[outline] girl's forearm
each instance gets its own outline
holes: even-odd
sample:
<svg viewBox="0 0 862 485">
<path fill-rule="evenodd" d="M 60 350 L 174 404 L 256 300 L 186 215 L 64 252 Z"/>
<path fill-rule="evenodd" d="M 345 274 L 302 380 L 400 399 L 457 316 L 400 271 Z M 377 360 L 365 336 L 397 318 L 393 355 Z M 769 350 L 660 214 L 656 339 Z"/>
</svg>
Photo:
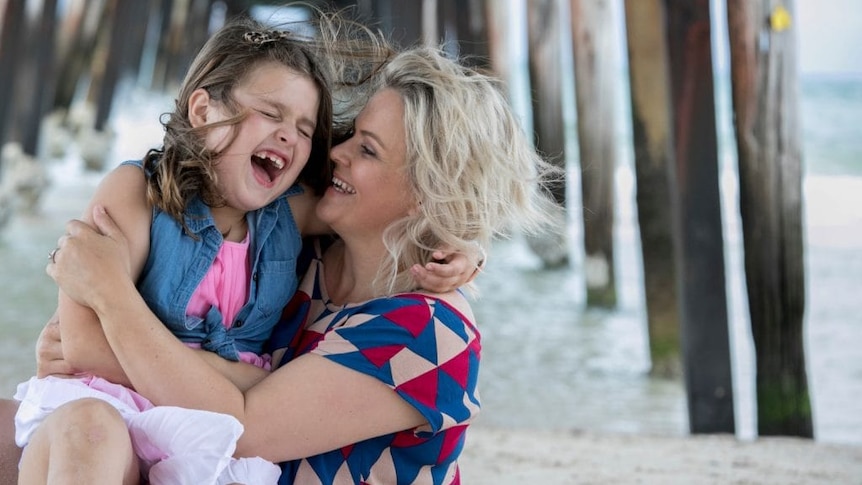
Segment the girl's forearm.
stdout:
<svg viewBox="0 0 862 485">
<path fill-rule="evenodd" d="M 111 294 L 103 294 L 92 306 L 100 319 L 106 338 L 123 369 L 136 390 L 157 405 L 171 405 L 231 414 L 243 422 L 244 396 L 234 384 L 177 339 L 150 310 L 135 288 L 128 283 L 126 288 L 115 287 Z"/>
<path fill-rule="evenodd" d="M 131 387 L 131 384 L 106 339 L 96 315 L 92 310 L 77 303 L 69 298 L 61 291 L 59 295 L 58 318 L 61 335 L 61 343 L 63 351 L 63 357 L 76 372 L 82 372 L 96 375 L 115 383 Z"/>
</svg>

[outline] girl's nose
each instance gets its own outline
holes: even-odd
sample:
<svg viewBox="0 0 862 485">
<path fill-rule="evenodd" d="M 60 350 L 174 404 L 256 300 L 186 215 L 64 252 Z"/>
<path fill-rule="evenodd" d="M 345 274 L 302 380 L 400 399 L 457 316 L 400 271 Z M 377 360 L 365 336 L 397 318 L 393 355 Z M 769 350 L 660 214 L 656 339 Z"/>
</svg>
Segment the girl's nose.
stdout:
<svg viewBox="0 0 862 485">
<path fill-rule="evenodd" d="M 278 137 L 281 142 L 288 144 L 295 143 L 297 136 L 298 136 L 296 130 L 288 127 L 282 127 L 278 132 Z"/>
</svg>

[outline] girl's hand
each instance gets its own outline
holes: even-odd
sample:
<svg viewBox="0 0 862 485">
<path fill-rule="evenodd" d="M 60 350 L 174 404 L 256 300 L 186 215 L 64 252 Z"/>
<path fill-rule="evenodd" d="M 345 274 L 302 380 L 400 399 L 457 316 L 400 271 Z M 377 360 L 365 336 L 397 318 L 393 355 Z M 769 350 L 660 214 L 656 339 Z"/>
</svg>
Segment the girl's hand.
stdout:
<svg viewBox="0 0 862 485">
<path fill-rule="evenodd" d="M 93 218 L 96 229 L 79 220 L 73 220 L 66 224 L 66 233 L 58 239 L 57 248 L 52 254 L 45 272 L 53 278 L 63 292 L 78 303 L 96 309 L 102 304 L 109 304 L 114 300 L 113 295 L 124 295 L 128 293 L 118 293 L 134 287 L 131 275 L 131 266 L 127 239 L 101 205 L 93 208 Z"/>
<path fill-rule="evenodd" d="M 422 265 L 417 264 L 411 267 L 411 273 L 419 286 L 426 290 L 438 293 L 447 293 L 473 281 L 484 266 L 485 260 L 485 253 L 477 244 L 478 251 L 472 254 L 467 254 L 453 251 L 447 247 L 439 249 L 432 254 L 433 261 Z"/>
<path fill-rule="evenodd" d="M 60 377 L 74 375 L 76 371 L 72 367 L 64 358 L 63 354 L 59 321 L 57 313 L 55 312 L 40 333 L 36 345 L 36 353 L 37 375 L 40 378 L 52 375 Z"/>
</svg>

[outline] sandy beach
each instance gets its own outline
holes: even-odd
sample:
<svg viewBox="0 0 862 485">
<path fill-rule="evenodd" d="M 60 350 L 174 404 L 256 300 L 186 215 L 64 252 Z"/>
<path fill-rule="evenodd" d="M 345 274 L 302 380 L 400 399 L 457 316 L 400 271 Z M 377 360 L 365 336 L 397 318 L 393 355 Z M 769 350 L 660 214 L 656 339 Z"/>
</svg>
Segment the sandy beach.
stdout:
<svg viewBox="0 0 862 485">
<path fill-rule="evenodd" d="M 566 431 L 541 431 L 501 429 L 476 425 L 469 431 L 461 465 L 463 483 L 470 485 L 540 484 L 545 485 L 594 484 L 838 484 L 862 484 L 862 446 L 828 444 L 809 440 L 781 437 L 762 438 L 754 441 L 741 441 L 726 435 L 670 436 L 655 436 Z"/>
</svg>

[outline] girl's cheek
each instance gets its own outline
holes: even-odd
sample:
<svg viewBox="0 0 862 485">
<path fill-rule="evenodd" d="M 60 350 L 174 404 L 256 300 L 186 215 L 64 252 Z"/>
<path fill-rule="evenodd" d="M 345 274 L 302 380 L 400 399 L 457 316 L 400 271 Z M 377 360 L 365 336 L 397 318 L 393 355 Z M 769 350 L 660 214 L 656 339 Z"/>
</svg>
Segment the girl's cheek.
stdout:
<svg viewBox="0 0 862 485">
<path fill-rule="evenodd" d="M 224 126 L 210 130 L 206 137 L 206 144 L 207 148 L 213 151 L 221 151 L 227 148 L 230 140 L 230 127 Z"/>
</svg>

